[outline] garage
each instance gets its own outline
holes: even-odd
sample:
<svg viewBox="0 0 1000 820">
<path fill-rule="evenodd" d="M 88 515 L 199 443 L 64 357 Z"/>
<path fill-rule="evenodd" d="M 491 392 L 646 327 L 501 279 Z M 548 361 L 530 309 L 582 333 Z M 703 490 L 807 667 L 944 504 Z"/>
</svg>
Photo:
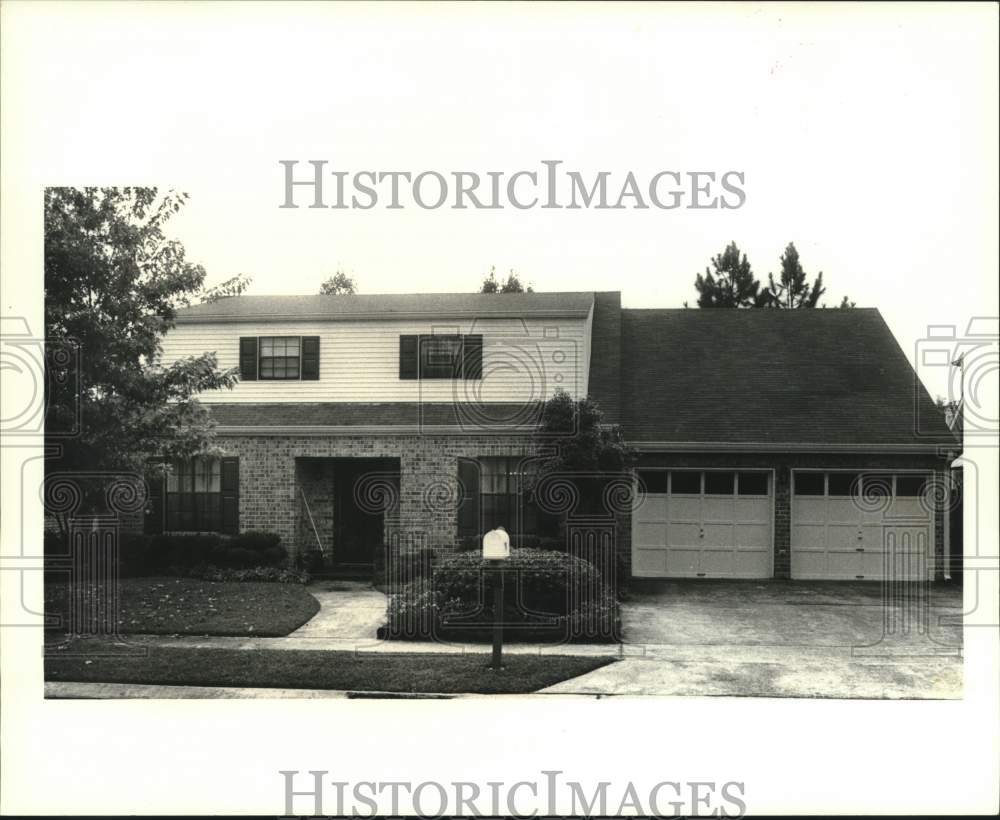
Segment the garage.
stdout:
<svg viewBox="0 0 1000 820">
<path fill-rule="evenodd" d="M 697 578 L 766 578 L 772 576 L 773 474 L 769 471 L 640 469 L 638 473 L 637 507 L 633 511 L 632 554 L 632 573 L 634 577 Z"/>
<path fill-rule="evenodd" d="M 864 580 L 900 580 L 913 581 L 928 577 L 933 531 L 933 514 L 926 497 L 930 474 L 925 472 L 870 473 L 848 470 L 827 471 L 797 470 L 793 473 L 791 515 L 791 575 L 793 579 Z"/>
</svg>

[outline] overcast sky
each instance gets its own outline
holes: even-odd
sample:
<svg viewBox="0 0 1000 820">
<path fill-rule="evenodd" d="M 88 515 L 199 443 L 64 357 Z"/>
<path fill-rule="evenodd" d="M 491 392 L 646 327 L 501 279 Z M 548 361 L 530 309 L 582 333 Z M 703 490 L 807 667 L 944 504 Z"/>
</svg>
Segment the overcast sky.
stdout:
<svg viewBox="0 0 1000 820">
<path fill-rule="evenodd" d="M 909 354 L 930 323 L 964 326 L 972 315 L 997 313 L 997 7 L 777 7 L 427 7 L 232 6 L 186 7 L 164 4 L 68 9 L 49 16 L 34 9 L 4 61 L 5 77 L 31 75 L 34 81 L 5 89 L 4 154 L 23 158 L 24 184 L 157 184 L 188 191 L 192 200 L 172 228 L 214 283 L 242 271 L 255 277 L 251 293 L 312 293 L 339 265 L 357 279 L 361 292 L 472 291 L 491 266 L 515 270 L 538 290 L 620 289 L 627 307 L 677 307 L 696 298 L 693 279 L 731 239 L 740 244 L 760 278 L 775 270 L 784 245 L 794 240 L 808 273 L 824 272 L 830 304 L 847 294 L 861 306 L 878 306 Z M 587 177 L 610 170 L 613 191 L 631 169 L 642 180 L 659 171 L 743 171 L 746 205 L 736 210 L 418 210 L 283 210 L 283 159 L 324 159 L 335 170 L 490 171 L 542 170 L 541 160 L 556 159 Z M 947 389 L 929 376 L 932 393 Z"/>
</svg>

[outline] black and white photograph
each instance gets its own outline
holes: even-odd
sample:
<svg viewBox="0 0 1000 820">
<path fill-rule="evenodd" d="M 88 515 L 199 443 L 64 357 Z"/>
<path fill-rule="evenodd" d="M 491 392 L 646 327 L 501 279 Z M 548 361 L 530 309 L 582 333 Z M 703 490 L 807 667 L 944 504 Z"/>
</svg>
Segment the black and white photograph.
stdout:
<svg viewBox="0 0 1000 820">
<path fill-rule="evenodd" d="M 1000 551 L 996 506 L 1000 441 L 998 6 L 972 3 L 613 4 L 4 2 L 2 14 L 2 290 L 1 809 L 4 814 L 437 816 L 739 816 L 759 814 L 994 814 L 1000 806 Z"/>
</svg>

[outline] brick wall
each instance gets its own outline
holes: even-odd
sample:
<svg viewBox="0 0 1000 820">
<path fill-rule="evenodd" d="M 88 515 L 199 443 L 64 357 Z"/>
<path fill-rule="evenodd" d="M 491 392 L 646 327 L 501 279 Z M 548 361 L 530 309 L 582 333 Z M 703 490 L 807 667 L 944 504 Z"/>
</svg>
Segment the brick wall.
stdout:
<svg viewBox="0 0 1000 820">
<path fill-rule="evenodd" d="M 791 538 L 791 473 L 794 468 L 851 468 L 886 471 L 902 469 L 916 469 L 933 470 L 940 478 L 947 470 L 947 461 L 928 454 L 893 454 L 889 455 L 867 454 L 660 454 L 645 453 L 640 458 L 638 467 L 681 467 L 763 469 L 775 471 L 773 536 L 774 544 L 774 578 L 789 578 L 791 570 L 790 542 Z M 934 578 L 943 578 L 943 503 L 935 507 L 934 524 Z M 623 561 L 630 570 L 631 564 L 631 542 L 622 532 L 619 542 Z M 630 535 L 631 521 L 626 526 Z"/>
<path fill-rule="evenodd" d="M 458 457 L 529 455 L 535 451 L 529 436 L 497 436 L 471 435 L 330 436 L 225 436 L 217 441 L 227 454 L 240 457 L 240 529 L 266 529 L 279 533 L 291 554 L 316 542 L 308 520 L 303 521 L 304 508 L 299 490 L 303 487 L 310 502 L 332 496 L 332 482 L 299 460 L 318 458 L 353 458 L 398 459 L 398 500 L 386 517 L 386 540 L 405 549 L 429 546 L 439 550 L 455 549 L 457 537 Z M 384 473 L 384 464 L 372 468 Z M 332 532 L 332 516 L 328 523 Z"/>
</svg>

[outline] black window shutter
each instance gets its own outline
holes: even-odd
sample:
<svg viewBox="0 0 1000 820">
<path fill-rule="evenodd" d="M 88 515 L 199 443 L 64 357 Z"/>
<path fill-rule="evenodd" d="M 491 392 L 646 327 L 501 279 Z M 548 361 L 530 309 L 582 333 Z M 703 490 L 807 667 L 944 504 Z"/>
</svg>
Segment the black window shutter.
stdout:
<svg viewBox="0 0 1000 820">
<path fill-rule="evenodd" d="M 463 374 L 465 379 L 482 379 L 482 373 L 483 338 L 481 334 L 469 334 L 464 336 L 463 341 Z"/>
<path fill-rule="evenodd" d="M 240 353 L 239 357 L 240 365 L 240 376 L 243 381 L 257 380 L 258 342 L 257 337 L 240 337 Z"/>
<path fill-rule="evenodd" d="M 319 361 L 320 337 L 316 336 L 307 336 L 301 338 L 301 380 L 319 380 Z"/>
<path fill-rule="evenodd" d="M 400 335 L 399 340 L 399 378 L 404 379 L 413 380 L 418 378 L 418 341 L 419 337 L 416 335 Z"/>
<path fill-rule="evenodd" d="M 221 501 L 221 531 L 226 534 L 239 534 L 239 457 L 229 457 L 221 459 L 220 479 Z"/>
<path fill-rule="evenodd" d="M 458 478 L 460 486 L 460 497 L 458 511 L 458 525 L 459 537 L 480 536 L 479 464 L 475 459 L 458 458 Z"/>
<path fill-rule="evenodd" d="M 148 460 L 145 478 L 147 483 L 148 495 L 145 511 L 144 522 L 144 533 L 149 535 L 162 534 L 164 527 L 164 478 L 160 468 L 162 460 Z"/>
</svg>

